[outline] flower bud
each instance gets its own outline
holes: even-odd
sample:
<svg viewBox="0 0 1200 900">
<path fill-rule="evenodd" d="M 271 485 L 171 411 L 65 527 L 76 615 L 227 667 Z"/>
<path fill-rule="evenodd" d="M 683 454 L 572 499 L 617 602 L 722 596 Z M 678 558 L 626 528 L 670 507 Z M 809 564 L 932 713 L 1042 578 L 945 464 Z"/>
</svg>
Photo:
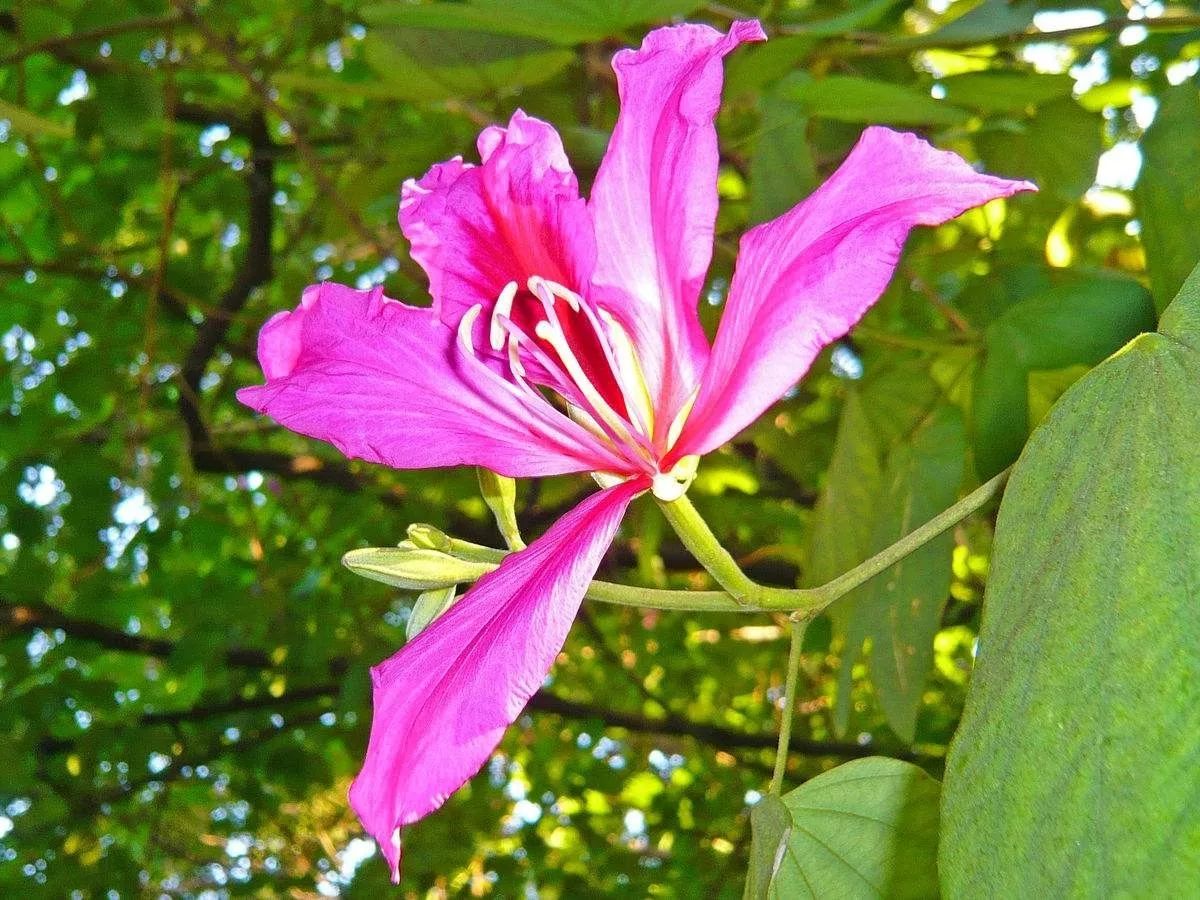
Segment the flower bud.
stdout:
<svg viewBox="0 0 1200 900">
<path fill-rule="evenodd" d="M 343 556 L 343 564 L 356 574 L 397 587 L 409 590 L 425 591 L 475 581 L 494 568 L 492 564 L 461 560 L 437 551 L 418 547 L 401 547 L 391 548 L 381 547 L 352 550 Z"/>
<path fill-rule="evenodd" d="M 447 554 L 451 548 L 451 540 L 444 532 L 431 525 L 423 523 L 413 523 L 408 526 L 407 530 L 408 538 L 412 545 L 417 548 L 440 551 Z"/>
<path fill-rule="evenodd" d="M 439 588 L 421 593 L 416 599 L 406 626 L 406 637 L 411 640 L 449 609 L 455 603 L 457 590 L 456 585 L 445 588 Z"/>
<path fill-rule="evenodd" d="M 520 534 L 515 512 L 516 484 L 514 479 L 500 475 L 485 468 L 481 467 L 477 469 L 481 494 L 495 518 L 497 525 L 506 544 L 512 550 L 520 550 L 526 546 Z"/>
</svg>

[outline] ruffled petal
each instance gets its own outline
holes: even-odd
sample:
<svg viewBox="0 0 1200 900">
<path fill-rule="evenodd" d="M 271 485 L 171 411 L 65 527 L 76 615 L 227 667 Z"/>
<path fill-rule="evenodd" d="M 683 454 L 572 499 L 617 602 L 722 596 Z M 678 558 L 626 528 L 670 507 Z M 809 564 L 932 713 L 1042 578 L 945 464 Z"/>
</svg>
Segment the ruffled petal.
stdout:
<svg viewBox="0 0 1200 900">
<path fill-rule="evenodd" d="M 882 294 L 898 262 L 909 230 L 917 225 L 938 225 L 990 200 L 1037 188 L 1029 182 L 1006 180 L 976 172 L 958 155 L 936 149 L 915 135 L 873 126 L 867 129 L 847 159 L 824 185 L 789 212 L 748 232 L 741 241 L 737 267 L 701 390 L 671 458 L 713 450 L 749 425 L 803 375 L 823 347 L 846 334 Z"/>
<path fill-rule="evenodd" d="M 636 343 L 664 428 L 697 384 L 710 349 L 697 314 L 698 297 L 711 259 L 717 204 L 718 143 L 713 121 L 719 105 L 723 79 L 722 58 L 742 42 L 766 39 L 758 21 L 739 21 L 724 35 L 708 26 L 687 24 L 651 31 L 639 50 L 621 50 L 613 59 L 622 105 L 609 147 L 597 175 L 589 205 L 595 225 L 598 254 L 593 282 L 600 300 L 625 319 Z"/>
<path fill-rule="evenodd" d="M 350 790 L 350 802 L 368 831 L 377 839 L 398 881 L 400 850 L 398 829 L 432 812 L 479 770 L 543 680 L 565 640 L 588 585 L 613 538 L 627 505 L 647 485 L 632 480 L 590 496 L 521 552 L 509 555 L 497 570 L 483 577 L 463 598 L 395 655 L 374 669 L 374 715 L 365 764 Z"/>
<path fill-rule="evenodd" d="M 271 318 L 259 334 L 259 358 L 267 381 L 265 385 L 244 388 L 237 393 L 242 402 L 292 430 L 331 443 L 348 456 L 403 469 L 476 464 L 513 477 L 600 470 L 623 471 L 629 466 L 585 429 L 554 408 L 532 389 L 522 389 L 503 379 L 457 344 L 455 331 L 438 320 L 429 309 L 411 307 L 384 297 L 381 291 L 363 292 L 327 282 L 307 289 L 299 307 Z"/>
<path fill-rule="evenodd" d="M 596 254 L 591 222 L 556 129 L 517 110 L 507 128 L 487 127 L 477 142 L 483 165 L 473 166 L 457 158 L 435 166 L 419 181 L 409 180 L 402 186 L 399 219 L 413 256 L 428 274 L 434 306 L 443 321 L 453 326 L 472 305 L 484 304 L 485 319 L 502 288 L 512 280 L 523 288 L 534 274 L 578 291 L 591 274 Z"/>
</svg>

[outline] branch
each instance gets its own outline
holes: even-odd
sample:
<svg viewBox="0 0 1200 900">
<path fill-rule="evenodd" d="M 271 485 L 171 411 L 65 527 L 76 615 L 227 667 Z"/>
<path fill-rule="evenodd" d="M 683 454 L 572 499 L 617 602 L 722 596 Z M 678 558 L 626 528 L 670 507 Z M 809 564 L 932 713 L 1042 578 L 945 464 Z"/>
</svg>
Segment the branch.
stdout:
<svg viewBox="0 0 1200 900">
<path fill-rule="evenodd" d="M 201 326 L 182 367 L 179 406 L 192 446 L 211 449 L 211 442 L 199 408 L 200 384 L 209 361 L 227 334 L 233 318 L 248 300 L 253 290 L 268 281 L 272 274 L 272 255 L 271 240 L 274 216 L 274 160 L 269 151 L 272 145 L 264 116 L 259 110 L 249 115 L 247 136 L 251 146 L 251 163 L 248 169 L 248 240 L 242 266 L 214 309 Z"/>
<path fill-rule="evenodd" d="M 14 602 L 0 598 L 0 625 L 21 631 L 61 629 L 72 637 L 89 642 L 110 650 L 135 653 L 162 659 L 168 658 L 176 651 L 177 643 L 168 639 L 129 634 L 123 630 L 90 620 L 73 617 L 48 604 L 39 602 Z M 269 654 L 263 650 L 233 647 L 224 654 L 224 663 L 233 668 L 260 670 L 273 667 Z"/>
<path fill-rule="evenodd" d="M 162 16 L 149 16 L 132 19 L 58 37 L 27 45 L 0 59 L 0 66 L 7 66 L 39 53 L 45 52 L 53 55 L 58 51 L 78 43 L 97 41 L 135 31 L 164 29 L 179 22 L 181 18 L 176 14 Z M 0 29 L 15 32 L 17 23 L 14 19 L 10 30 L 5 23 L 0 23 Z"/>
<path fill-rule="evenodd" d="M 316 182 L 322 193 L 337 210 L 344 220 L 382 257 L 392 256 L 393 252 L 367 224 L 355 209 L 346 202 L 337 186 L 324 170 L 320 159 L 293 119 L 277 100 L 275 92 L 267 81 L 239 56 L 239 47 L 235 41 L 214 31 L 190 2 L 175 0 L 180 14 L 198 30 L 208 45 L 222 56 L 231 69 L 239 75 L 253 92 L 262 109 L 267 110 L 288 124 L 298 154 Z"/>
<path fill-rule="evenodd" d="M 581 721 L 598 721 L 608 727 L 620 728 L 636 733 L 690 737 L 715 748 L 728 750 L 774 748 L 777 739 L 772 733 L 754 733 L 698 722 L 674 714 L 652 717 L 570 700 L 543 689 L 532 697 L 526 708 Z M 97 644 L 108 649 L 168 658 L 176 651 L 177 643 L 168 639 L 137 636 L 95 622 L 74 618 L 44 603 L 5 603 L 0 603 L 0 622 L 27 628 L 60 628 L 71 636 Z M 294 703 L 337 698 L 343 686 L 340 681 L 294 689 L 278 697 L 262 696 L 202 704 L 183 710 L 143 714 L 136 723 L 143 726 L 175 724 L 266 709 Z M 793 737 L 789 745 L 792 752 L 805 755 L 856 758 L 878 752 L 869 744 L 817 741 Z M 247 669 L 275 669 L 267 652 L 249 648 L 231 648 L 225 655 L 226 665 Z M 71 739 L 44 738 L 38 746 L 43 753 L 65 752 L 75 744 Z M 341 675 L 350 667 L 346 658 L 334 657 L 328 663 L 332 675 Z M 902 759 L 916 759 L 916 755 L 903 750 L 892 755 Z"/>
</svg>

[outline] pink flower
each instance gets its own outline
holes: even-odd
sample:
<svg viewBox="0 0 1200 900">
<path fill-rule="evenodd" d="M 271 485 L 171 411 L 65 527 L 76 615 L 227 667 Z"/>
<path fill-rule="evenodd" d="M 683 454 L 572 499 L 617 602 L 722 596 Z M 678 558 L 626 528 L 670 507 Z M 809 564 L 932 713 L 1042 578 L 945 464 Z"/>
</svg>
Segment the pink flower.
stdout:
<svg viewBox="0 0 1200 900">
<path fill-rule="evenodd" d="M 241 401 L 298 432 L 331 442 L 347 455 L 399 468 L 476 465 L 515 477 L 590 471 L 604 487 L 480 581 L 442 617 L 374 671 L 374 717 L 365 764 L 350 793 L 351 803 L 399 876 L 399 828 L 432 812 L 480 768 L 545 676 L 564 642 L 584 593 L 632 498 L 649 489 L 664 501 L 677 498 L 690 484 L 698 457 L 734 437 L 802 377 L 822 347 L 846 333 L 883 292 L 912 226 L 939 224 L 990 200 L 1033 187 L 980 174 L 959 158 L 910 135 L 870 127 L 836 173 L 801 205 L 745 234 L 721 325 L 711 348 L 698 319 L 697 304 L 711 256 L 716 211 L 717 139 L 713 124 L 722 86 L 722 58 L 741 43 L 765 38 L 758 22 L 742 21 L 723 34 L 701 24 L 662 28 L 615 57 L 621 112 L 589 201 L 583 200 L 554 127 L 517 111 L 506 128 L 489 127 L 479 137 L 480 166 L 454 159 L 403 185 L 399 221 L 430 281 L 433 307 L 419 308 L 331 283 L 309 287 L 295 311 L 277 313 L 260 332 L 259 355 L 267 383 L 240 391 Z"/>
</svg>

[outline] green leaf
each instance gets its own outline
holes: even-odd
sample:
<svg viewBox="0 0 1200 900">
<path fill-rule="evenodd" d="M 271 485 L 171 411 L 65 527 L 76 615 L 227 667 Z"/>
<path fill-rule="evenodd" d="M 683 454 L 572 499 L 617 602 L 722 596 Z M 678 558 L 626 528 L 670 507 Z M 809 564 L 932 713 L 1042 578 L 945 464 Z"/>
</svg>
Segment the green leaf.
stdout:
<svg viewBox="0 0 1200 900">
<path fill-rule="evenodd" d="M 1200 196 L 1193 186 L 1200 182 L 1200 93 L 1194 84 L 1184 84 L 1164 91 L 1155 121 L 1142 139 L 1143 162 L 1135 194 L 1152 291 L 1158 309 L 1163 309 L 1175 295 L 1192 269 L 1200 259 L 1200 230 L 1195 226 L 1200 217 Z"/>
<path fill-rule="evenodd" d="M 802 14 L 783 9 L 780 14 L 780 20 L 789 23 L 795 23 L 793 29 L 807 36 L 832 37 L 841 37 L 848 31 L 867 29 L 879 24 L 895 7 L 904 5 L 905 0 L 867 0 L 867 2 L 857 3 L 844 13 L 835 16 L 811 20 L 801 17 L 815 11 L 822 12 L 824 8 L 818 5 L 806 6 Z"/>
<path fill-rule="evenodd" d="M 957 105 L 980 110 L 985 113 L 1019 111 L 1031 106 L 1039 106 L 1052 100 L 1070 96 L 1075 80 L 1065 75 L 1035 75 L 1027 73 L 999 71 L 970 72 L 946 78 L 940 82 L 946 90 L 946 100 Z"/>
<path fill-rule="evenodd" d="M 751 810 L 750 818 L 752 838 L 744 897 L 748 899 L 767 897 L 780 859 L 780 851 L 783 847 L 791 826 L 791 813 L 779 796 L 767 794 Z"/>
<path fill-rule="evenodd" d="M 929 377 L 928 362 L 898 361 L 876 370 L 858 392 L 848 397 L 829 469 L 828 481 L 816 509 L 811 540 L 809 584 L 819 584 L 845 572 L 951 504 L 962 480 L 965 432 L 958 410 L 944 406 L 937 384 Z M 909 739 L 949 578 L 948 539 L 943 536 L 910 558 L 847 595 L 829 609 L 830 620 L 844 647 L 832 719 L 835 732 L 843 735 L 849 727 L 854 668 L 865 640 L 872 637 L 872 658 L 880 660 L 880 697 L 895 732 Z M 908 610 L 893 612 L 891 603 L 903 594 Z M 899 651 L 905 658 L 888 661 Z"/>
<path fill-rule="evenodd" d="M 634 25 L 665 20 L 689 13 L 703 4 L 697 0 L 524 0 L 518 5 L 505 0 L 475 0 L 465 3 L 440 2 L 421 4 L 402 1 L 371 4 L 361 11 L 362 18 L 370 24 L 456 31 L 475 31 L 507 36 L 535 38 L 566 46 L 592 41 L 619 34 Z"/>
<path fill-rule="evenodd" d="M 1028 0 L 1011 4 L 1008 0 L 984 0 L 976 6 L 935 32 L 934 37 L 938 43 L 983 43 L 992 39 L 1024 31 L 1033 23 L 1033 18 L 1038 9 L 1038 3 Z"/>
<path fill-rule="evenodd" d="M 807 579 L 810 586 L 820 585 L 851 569 L 869 555 L 872 523 L 882 476 L 876 439 L 864 411 L 861 397 L 854 391 L 847 394 L 824 487 L 816 506 L 809 538 L 809 561 Z"/>
<path fill-rule="evenodd" d="M 791 821 L 783 836 L 784 844 L 775 852 L 771 882 L 765 896 L 775 900 L 809 898 L 923 898 L 936 897 L 939 784 L 919 767 L 893 759 L 874 757 L 849 762 L 818 776 L 782 797 Z"/>
<path fill-rule="evenodd" d="M 71 138 L 74 130 L 70 123 L 59 122 L 42 116 L 19 106 L 0 100 L 0 120 L 7 120 L 14 131 L 21 134 L 62 138 Z"/>
<path fill-rule="evenodd" d="M 970 117 L 966 111 L 933 98 L 929 94 L 908 86 L 854 76 L 833 75 L 818 79 L 798 74 L 788 79 L 786 86 L 781 85 L 782 95 L 798 102 L 808 115 L 846 122 L 871 124 L 876 123 L 910 125 L 952 125 L 964 123 Z"/>
<path fill-rule="evenodd" d="M 808 55 L 816 44 L 816 40 L 808 36 L 788 35 L 743 47 L 726 59 L 726 96 L 733 97 L 763 90 L 768 85 L 779 80 L 796 69 Z"/>
<path fill-rule="evenodd" d="M 953 533 L 945 533 L 870 581 L 852 596 L 850 635 L 861 635 L 846 651 L 841 670 L 848 673 L 864 636 L 871 639 L 870 672 L 889 725 L 903 740 L 913 741 L 918 708 L 933 657 L 933 643 L 950 586 Z M 956 407 L 944 406 L 909 441 L 901 444 L 890 454 L 883 482 L 884 490 L 874 528 L 871 552 L 882 550 L 954 503 L 965 465 L 966 434 L 962 416 Z M 838 691 L 838 711 L 843 733 L 849 711 L 848 691 Z"/>
<path fill-rule="evenodd" d="M 975 140 L 987 170 L 1002 173 L 1009 177 L 1028 177 L 1035 181 L 1047 196 L 1051 194 L 1062 201 L 1075 202 L 1094 184 L 1099 156 L 1104 150 L 1103 117 L 1085 110 L 1073 98 L 1065 97 L 1039 105 L 1035 115 L 1027 120 L 1005 122 L 1002 126 L 979 132 Z"/>
<path fill-rule="evenodd" d="M 437 101 L 465 97 L 491 96 L 511 92 L 519 87 L 539 84 L 554 77 L 574 60 L 574 53 L 540 41 L 474 32 L 457 32 L 451 37 L 435 31 L 408 29 L 377 28 L 369 32 L 363 42 L 366 60 L 397 98 L 415 101 Z"/>
<path fill-rule="evenodd" d="M 1107 276 L 1074 276 L 1011 307 L 989 325 L 985 333 L 985 357 L 976 377 L 973 413 L 977 470 L 982 478 L 992 477 L 1018 456 L 1030 430 L 1028 375 L 1034 370 L 1053 370 L 1079 365 L 1094 365 L 1138 333 L 1154 326 L 1154 314 L 1148 292 L 1132 279 Z"/>
<path fill-rule="evenodd" d="M 1195 776 L 1200 767 L 1200 423 L 1194 402 L 1200 378 L 1200 267 L 1162 318 L 1160 333 L 1142 334 L 1072 387 L 1031 439 L 1013 475 L 1000 510 L 975 672 L 962 724 L 948 757 L 941 873 L 948 896 L 1190 896 L 1200 881 L 1200 819 Z"/>
<path fill-rule="evenodd" d="M 815 187 L 817 180 L 815 164 L 807 138 L 807 119 L 794 101 L 782 99 L 772 94 L 764 97 L 761 102 L 762 122 L 758 143 L 751 161 L 749 174 L 751 187 L 750 220 L 756 223 L 766 221 L 785 212 L 802 199 Z"/>
</svg>

